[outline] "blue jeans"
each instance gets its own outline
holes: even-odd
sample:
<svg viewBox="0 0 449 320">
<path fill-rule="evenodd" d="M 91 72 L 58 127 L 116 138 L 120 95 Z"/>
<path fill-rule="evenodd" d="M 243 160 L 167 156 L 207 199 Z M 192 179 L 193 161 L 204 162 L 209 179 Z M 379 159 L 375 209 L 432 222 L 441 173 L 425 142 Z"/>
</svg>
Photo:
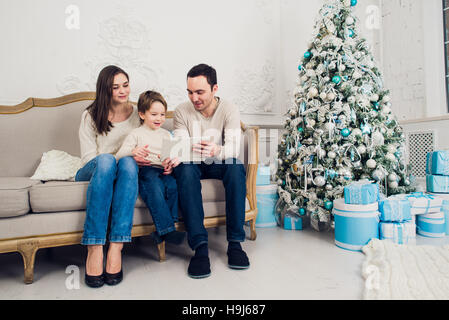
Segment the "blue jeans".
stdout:
<svg viewBox="0 0 449 320">
<path fill-rule="evenodd" d="M 204 213 L 201 190 L 201 179 L 218 179 L 223 181 L 226 199 L 226 232 L 228 241 L 244 242 L 245 238 L 244 224 L 245 216 L 246 180 L 246 175 L 244 166 L 239 160 L 233 159 L 228 159 L 220 163 L 216 161 L 211 164 L 203 162 L 198 164 L 194 163 L 181 163 L 178 167 L 174 168 L 174 172 L 178 186 L 179 202 L 187 232 L 189 246 L 194 250 L 202 244 L 208 242 L 208 233 L 204 226 Z"/>
<path fill-rule="evenodd" d="M 153 219 L 158 235 L 161 236 L 173 231 L 175 231 L 175 224 L 178 220 L 178 194 L 176 181 L 172 175 L 163 175 L 163 169 L 149 166 L 140 166 L 138 176 L 139 192 L 143 200 L 147 206 Z"/>
<path fill-rule="evenodd" d="M 86 245 L 105 245 L 106 238 L 109 216 L 111 212 L 111 222 L 109 238 L 109 242 L 130 242 L 134 208 L 138 193 L 138 167 L 135 161 L 132 157 L 126 157 L 121 159 L 117 162 L 114 156 L 110 154 L 100 154 L 89 162 L 76 173 L 75 181 L 90 181 L 87 191 L 87 204 L 84 231 L 81 244 Z"/>
</svg>

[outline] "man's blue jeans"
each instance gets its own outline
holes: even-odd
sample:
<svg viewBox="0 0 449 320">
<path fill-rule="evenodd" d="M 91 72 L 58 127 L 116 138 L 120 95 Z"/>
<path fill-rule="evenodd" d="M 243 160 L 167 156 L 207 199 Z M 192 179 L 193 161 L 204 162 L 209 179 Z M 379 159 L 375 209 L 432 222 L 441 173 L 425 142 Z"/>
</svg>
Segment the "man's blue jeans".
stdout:
<svg viewBox="0 0 449 320">
<path fill-rule="evenodd" d="M 87 204 L 84 231 L 81 244 L 86 245 L 104 245 L 106 241 L 109 213 L 111 213 L 111 223 L 109 237 L 109 242 L 130 242 L 134 208 L 138 193 L 138 167 L 135 161 L 132 157 L 126 157 L 121 159 L 117 162 L 114 156 L 110 154 L 100 154 L 89 162 L 76 173 L 75 181 L 90 181 L 87 191 Z"/>
<path fill-rule="evenodd" d="M 161 236 L 175 230 L 175 224 L 178 220 L 178 194 L 176 181 L 174 177 L 170 175 L 163 175 L 163 169 L 149 166 L 143 166 L 139 168 L 139 192 L 143 200 L 147 206 L 153 219 L 158 235 Z"/>
<path fill-rule="evenodd" d="M 208 242 L 208 233 L 204 226 L 204 213 L 201 190 L 201 179 L 218 179 L 223 181 L 226 199 L 226 232 L 228 241 L 244 242 L 245 238 L 244 224 L 245 216 L 246 180 L 246 175 L 244 166 L 239 160 L 233 159 L 228 159 L 221 162 L 216 161 L 210 164 L 204 162 L 198 163 L 181 163 L 178 167 L 174 168 L 174 174 L 177 181 L 179 198 L 179 202 L 188 237 L 189 246 L 194 250 L 202 244 Z"/>
</svg>

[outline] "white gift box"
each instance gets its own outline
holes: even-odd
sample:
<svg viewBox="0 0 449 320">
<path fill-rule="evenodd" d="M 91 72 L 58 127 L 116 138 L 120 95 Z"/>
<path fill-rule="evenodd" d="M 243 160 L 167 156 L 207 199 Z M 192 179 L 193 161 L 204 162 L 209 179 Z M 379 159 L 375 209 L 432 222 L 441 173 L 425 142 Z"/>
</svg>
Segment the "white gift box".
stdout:
<svg viewBox="0 0 449 320">
<path fill-rule="evenodd" d="M 442 212 L 442 206 L 443 198 L 435 196 L 433 194 L 421 192 L 416 192 L 411 194 L 405 194 L 395 195 L 388 198 L 392 199 L 396 198 L 403 199 L 408 199 L 410 203 L 411 207 L 411 215 L 419 215 L 433 213 Z"/>
<path fill-rule="evenodd" d="M 379 227 L 379 231 L 380 239 L 382 240 L 386 239 L 390 240 L 395 243 L 400 244 L 416 244 L 416 226 L 414 221 L 405 221 L 403 222 L 380 222 Z"/>
</svg>

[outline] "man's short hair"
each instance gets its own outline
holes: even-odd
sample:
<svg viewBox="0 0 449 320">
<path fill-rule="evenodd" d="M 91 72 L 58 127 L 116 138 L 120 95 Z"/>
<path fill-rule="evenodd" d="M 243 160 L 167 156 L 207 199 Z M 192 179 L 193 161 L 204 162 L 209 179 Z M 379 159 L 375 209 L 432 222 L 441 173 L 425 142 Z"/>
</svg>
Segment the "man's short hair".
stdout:
<svg viewBox="0 0 449 320">
<path fill-rule="evenodd" d="M 205 76 L 207 80 L 207 81 L 213 90 L 213 86 L 217 84 L 217 77 L 216 70 L 212 67 L 208 65 L 204 64 L 200 64 L 195 66 L 191 69 L 190 70 L 187 75 L 187 78 L 192 78 L 200 76 Z"/>
</svg>

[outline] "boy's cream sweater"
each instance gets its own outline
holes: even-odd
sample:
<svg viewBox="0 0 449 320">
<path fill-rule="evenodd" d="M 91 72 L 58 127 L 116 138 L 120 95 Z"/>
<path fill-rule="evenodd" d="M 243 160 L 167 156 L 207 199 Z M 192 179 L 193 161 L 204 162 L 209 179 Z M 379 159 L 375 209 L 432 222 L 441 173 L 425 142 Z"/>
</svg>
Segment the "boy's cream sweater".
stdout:
<svg viewBox="0 0 449 320">
<path fill-rule="evenodd" d="M 155 166 L 163 168 L 161 160 L 157 155 L 161 155 L 163 139 L 171 137 L 171 133 L 167 130 L 163 128 L 161 128 L 154 130 L 150 128 L 143 124 L 140 127 L 133 130 L 130 133 L 126 138 L 123 143 L 116 155 L 117 160 L 124 157 L 128 156 L 132 156 L 132 150 L 137 147 L 143 147 L 148 145 L 147 149 L 151 152 L 147 159 L 151 161 L 153 166 Z"/>
</svg>

